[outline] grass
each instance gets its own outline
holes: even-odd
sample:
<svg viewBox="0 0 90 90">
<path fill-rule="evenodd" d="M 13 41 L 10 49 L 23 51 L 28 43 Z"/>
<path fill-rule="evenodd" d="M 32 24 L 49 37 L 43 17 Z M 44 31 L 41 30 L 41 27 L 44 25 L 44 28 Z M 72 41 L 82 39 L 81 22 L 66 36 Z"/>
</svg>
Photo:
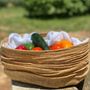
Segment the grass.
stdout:
<svg viewBox="0 0 90 90">
<path fill-rule="evenodd" d="M 44 32 L 52 30 L 60 31 L 59 30 L 71 31 L 75 31 L 84 30 L 89 31 L 90 29 L 90 15 L 83 16 L 70 18 L 61 18 L 45 19 L 47 20 L 43 19 L 34 19 L 25 17 L 25 16 L 27 13 L 24 9 L 19 7 L 20 8 L 15 7 L 17 8 L 13 7 L 14 8 L 4 8 L 0 9 L 0 35 L 1 33 L 0 38 L 1 40 L 2 38 L 10 33 L 15 32 L 22 33 L 35 31 L 38 32 Z"/>
</svg>

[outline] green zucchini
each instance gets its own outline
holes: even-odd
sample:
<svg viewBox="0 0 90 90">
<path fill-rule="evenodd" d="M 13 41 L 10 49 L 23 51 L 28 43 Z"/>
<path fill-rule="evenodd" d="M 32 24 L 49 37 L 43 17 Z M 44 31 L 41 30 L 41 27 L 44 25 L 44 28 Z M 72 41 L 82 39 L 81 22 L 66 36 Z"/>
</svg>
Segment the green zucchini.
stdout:
<svg viewBox="0 0 90 90">
<path fill-rule="evenodd" d="M 33 33 L 31 37 L 32 41 L 34 45 L 40 47 L 44 50 L 49 50 L 49 48 L 47 44 L 41 35 L 37 33 Z"/>
</svg>

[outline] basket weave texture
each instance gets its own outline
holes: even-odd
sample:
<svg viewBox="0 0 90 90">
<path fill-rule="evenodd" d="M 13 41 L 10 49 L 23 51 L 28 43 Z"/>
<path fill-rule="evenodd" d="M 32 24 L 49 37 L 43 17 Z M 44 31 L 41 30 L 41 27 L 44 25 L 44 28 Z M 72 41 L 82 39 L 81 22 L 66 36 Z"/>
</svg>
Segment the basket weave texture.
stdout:
<svg viewBox="0 0 90 90">
<path fill-rule="evenodd" d="M 10 49 L 6 47 L 7 41 L 7 39 L 4 39 L 1 43 L 1 58 L 2 62 L 5 67 L 5 70 L 8 75 L 14 80 L 15 80 L 28 83 L 42 86 L 52 88 L 56 88 L 63 87 L 71 85 L 75 85 L 79 83 L 80 81 L 84 79 L 88 72 L 89 67 L 88 54 L 89 50 L 88 46 L 88 42 L 66 49 L 56 50 L 47 50 L 38 52 L 30 50 L 23 51 L 12 49 Z"/>
</svg>

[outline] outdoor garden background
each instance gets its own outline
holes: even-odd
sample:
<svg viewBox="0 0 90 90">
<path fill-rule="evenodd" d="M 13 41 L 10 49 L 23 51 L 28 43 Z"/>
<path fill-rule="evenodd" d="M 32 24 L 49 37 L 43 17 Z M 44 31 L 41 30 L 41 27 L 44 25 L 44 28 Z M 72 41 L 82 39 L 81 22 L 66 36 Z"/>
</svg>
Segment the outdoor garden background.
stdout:
<svg viewBox="0 0 90 90">
<path fill-rule="evenodd" d="M 21 33 L 40 32 L 47 32 L 52 30 L 57 31 L 63 30 L 74 34 L 77 36 L 90 37 L 90 0 L 0 0 L 0 41 L 5 37 L 7 37 L 10 33 L 14 32 Z M 88 78 L 88 85 L 90 85 L 90 78 Z"/>
</svg>

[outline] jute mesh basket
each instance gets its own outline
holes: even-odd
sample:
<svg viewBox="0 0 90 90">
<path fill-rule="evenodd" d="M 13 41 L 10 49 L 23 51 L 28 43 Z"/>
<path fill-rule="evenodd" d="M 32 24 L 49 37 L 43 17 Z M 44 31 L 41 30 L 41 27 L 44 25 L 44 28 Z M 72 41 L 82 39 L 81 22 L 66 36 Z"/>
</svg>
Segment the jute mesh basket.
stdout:
<svg viewBox="0 0 90 90">
<path fill-rule="evenodd" d="M 1 43 L 1 58 L 2 62 L 5 67 L 5 70 L 8 75 L 14 80 L 23 82 L 33 84 L 42 86 L 52 88 L 56 88 L 63 87 L 71 85 L 75 85 L 77 84 L 84 79 L 88 72 L 89 67 L 88 54 L 89 50 L 88 45 L 88 41 L 84 43 L 77 46 L 72 47 L 67 49 L 55 50 L 50 50 L 42 51 L 38 52 L 30 50 L 24 51 L 23 51 L 12 49 L 7 48 L 6 45 L 8 40 L 6 39 L 4 39 Z"/>
</svg>

